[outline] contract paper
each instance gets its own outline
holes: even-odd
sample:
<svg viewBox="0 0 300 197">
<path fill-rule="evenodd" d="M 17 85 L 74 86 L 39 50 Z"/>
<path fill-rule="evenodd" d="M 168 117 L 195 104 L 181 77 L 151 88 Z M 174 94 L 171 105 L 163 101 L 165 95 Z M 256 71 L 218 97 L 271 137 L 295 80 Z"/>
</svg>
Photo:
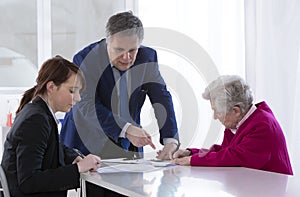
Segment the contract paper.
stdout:
<svg viewBox="0 0 300 197">
<path fill-rule="evenodd" d="M 175 164 L 171 164 L 170 161 L 150 160 L 138 159 L 130 160 L 122 158 L 117 158 L 119 159 L 106 159 L 101 161 L 106 165 L 104 167 L 100 167 L 97 171 L 99 173 L 104 173 L 123 172 L 148 172 L 161 169 L 161 167 L 175 166 L 173 165 Z"/>
</svg>

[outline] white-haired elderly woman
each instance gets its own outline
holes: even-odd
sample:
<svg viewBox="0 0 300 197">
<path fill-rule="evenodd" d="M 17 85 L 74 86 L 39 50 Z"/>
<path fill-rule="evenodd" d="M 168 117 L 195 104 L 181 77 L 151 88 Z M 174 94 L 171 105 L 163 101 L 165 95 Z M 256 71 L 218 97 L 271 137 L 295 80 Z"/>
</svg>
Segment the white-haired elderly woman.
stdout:
<svg viewBox="0 0 300 197">
<path fill-rule="evenodd" d="M 221 145 L 213 145 L 209 150 L 205 149 L 189 148 L 185 150 L 179 150 L 173 154 L 174 159 L 173 163 L 181 165 L 202 166 L 239 166 L 274 172 L 292 175 L 293 174 L 283 132 L 280 126 L 266 102 L 261 102 L 253 105 L 253 96 L 249 86 L 241 77 L 233 75 L 225 75 L 218 78 L 209 84 L 202 95 L 205 100 L 210 100 L 211 106 L 214 113 L 214 118 L 219 120 L 225 126 L 224 137 Z"/>
</svg>

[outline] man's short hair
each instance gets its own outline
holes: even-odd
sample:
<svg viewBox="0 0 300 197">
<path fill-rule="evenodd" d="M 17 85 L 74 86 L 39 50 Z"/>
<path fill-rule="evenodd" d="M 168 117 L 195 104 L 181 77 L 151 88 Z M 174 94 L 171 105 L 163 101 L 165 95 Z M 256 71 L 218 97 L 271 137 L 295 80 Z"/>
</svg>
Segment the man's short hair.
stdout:
<svg viewBox="0 0 300 197">
<path fill-rule="evenodd" d="M 142 41 L 144 37 L 144 32 L 143 25 L 139 18 L 133 15 L 134 14 L 131 11 L 125 12 L 118 13 L 110 17 L 106 25 L 106 38 L 108 38 L 113 35 L 117 33 L 121 33 L 122 35 L 126 35 L 130 36 L 133 35 L 137 35 L 137 36 L 141 42 Z"/>
</svg>

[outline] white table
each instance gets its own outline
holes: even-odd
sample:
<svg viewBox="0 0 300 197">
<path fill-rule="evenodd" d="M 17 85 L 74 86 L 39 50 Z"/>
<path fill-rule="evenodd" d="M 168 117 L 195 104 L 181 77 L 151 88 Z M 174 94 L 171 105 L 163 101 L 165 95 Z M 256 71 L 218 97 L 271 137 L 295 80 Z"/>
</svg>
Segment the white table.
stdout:
<svg viewBox="0 0 300 197">
<path fill-rule="evenodd" d="M 231 197 L 235 196 L 248 197 L 246 196 L 265 197 L 281 197 L 285 196 L 292 197 L 300 197 L 300 179 L 296 176 L 292 176 L 274 173 L 251 169 L 235 167 L 198 167 L 176 166 L 175 167 L 161 168 L 161 170 L 143 173 L 139 173 L 123 172 L 103 174 L 89 172 L 81 174 L 81 178 L 83 186 L 82 190 L 85 192 L 85 181 L 87 181 L 114 191 L 127 196 L 183 196 L 187 197 L 194 196 L 203 196 L 207 197 L 214 196 Z"/>
</svg>

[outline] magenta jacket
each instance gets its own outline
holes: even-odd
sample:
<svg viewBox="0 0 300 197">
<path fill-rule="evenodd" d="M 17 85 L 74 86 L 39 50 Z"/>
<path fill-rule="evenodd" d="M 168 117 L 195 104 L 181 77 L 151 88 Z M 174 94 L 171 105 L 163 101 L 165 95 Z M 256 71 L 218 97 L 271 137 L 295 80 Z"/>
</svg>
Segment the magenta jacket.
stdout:
<svg viewBox="0 0 300 197">
<path fill-rule="evenodd" d="M 188 148 L 192 152 L 191 163 L 190 161 L 191 166 L 239 166 L 274 172 L 292 175 L 293 173 L 286 145 L 285 137 L 281 128 L 270 108 L 265 102 L 263 102 L 256 104 L 257 109 L 245 121 L 238 129 L 235 135 L 229 129 L 225 129 L 223 141 L 221 145 L 214 145 L 210 148 L 209 153 L 202 157 L 198 156 L 199 149 L 193 148 Z"/>
</svg>

